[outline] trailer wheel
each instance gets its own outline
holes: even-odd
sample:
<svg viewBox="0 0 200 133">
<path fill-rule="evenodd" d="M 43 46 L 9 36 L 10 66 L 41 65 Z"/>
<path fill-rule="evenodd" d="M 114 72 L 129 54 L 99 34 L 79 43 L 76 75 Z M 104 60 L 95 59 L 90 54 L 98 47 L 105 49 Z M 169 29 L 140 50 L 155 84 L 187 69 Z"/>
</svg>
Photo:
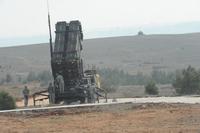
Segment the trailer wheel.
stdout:
<svg viewBox="0 0 200 133">
<path fill-rule="evenodd" d="M 87 94 L 88 103 L 95 103 L 95 89 L 92 87 L 88 89 Z"/>
<path fill-rule="evenodd" d="M 78 100 L 80 100 L 80 104 L 84 104 L 86 100 L 86 99 L 87 98 L 83 97 Z"/>
</svg>

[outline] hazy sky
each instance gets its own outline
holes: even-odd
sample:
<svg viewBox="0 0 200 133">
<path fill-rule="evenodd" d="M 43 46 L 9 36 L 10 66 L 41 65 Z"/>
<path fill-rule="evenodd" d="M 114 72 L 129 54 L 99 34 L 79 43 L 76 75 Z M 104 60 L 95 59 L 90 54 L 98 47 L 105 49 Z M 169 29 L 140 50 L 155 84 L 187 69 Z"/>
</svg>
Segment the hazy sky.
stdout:
<svg viewBox="0 0 200 133">
<path fill-rule="evenodd" d="M 63 20 L 70 21 L 68 20 L 76 19 L 80 20 L 83 26 L 84 33 L 90 38 L 99 34 L 95 32 L 106 31 L 120 29 L 126 29 L 132 28 L 138 30 L 140 29 L 145 30 L 145 27 L 162 27 L 167 29 L 167 25 L 175 25 L 180 23 L 200 22 L 200 0 L 49 0 L 53 32 L 56 21 Z M 47 4 L 46 0 L 0 0 L 0 44 L 7 39 L 12 38 L 30 38 L 36 36 L 47 36 L 48 32 L 47 21 Z M 121 33 L 122 36 L 127 34 Z M 174 33 L 177 31 L 171 31 Z"/>
</svg>

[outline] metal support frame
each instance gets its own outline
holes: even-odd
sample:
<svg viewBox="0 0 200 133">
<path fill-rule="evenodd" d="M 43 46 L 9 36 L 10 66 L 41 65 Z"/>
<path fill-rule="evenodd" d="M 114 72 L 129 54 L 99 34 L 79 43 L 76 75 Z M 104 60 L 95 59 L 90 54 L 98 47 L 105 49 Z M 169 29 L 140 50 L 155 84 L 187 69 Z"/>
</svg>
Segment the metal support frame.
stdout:
<svg viewBox="0 0 200 133">
<path fill-rule="evenodd" d="M 44 90 L 44 91 L 37 92 L 33 94 L 33 100 L 34 106 L 36 106 L 36 102 L 39 101 L 43 101 L 44 100 L 49 99 L 49 94 L 45 94 L 48 93 L 48 90 Z M 46 97 L 42 98 L 37 99 L 37 96 L 44 96 Z"/>
</svg>

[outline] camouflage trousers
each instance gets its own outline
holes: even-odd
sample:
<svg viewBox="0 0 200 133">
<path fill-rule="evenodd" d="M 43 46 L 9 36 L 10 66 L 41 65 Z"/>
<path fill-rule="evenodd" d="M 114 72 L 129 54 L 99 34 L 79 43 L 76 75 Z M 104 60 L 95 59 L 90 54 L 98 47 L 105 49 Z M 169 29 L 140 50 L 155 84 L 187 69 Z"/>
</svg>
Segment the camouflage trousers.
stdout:
<svg viewBox="0 0 200 133">
<path fill-rule="evenodd" d="M 28 105 L 28 99 L 29 99 L 28 95 L 24 95 L 24 106 L 27 107 Z"/>
</svg>

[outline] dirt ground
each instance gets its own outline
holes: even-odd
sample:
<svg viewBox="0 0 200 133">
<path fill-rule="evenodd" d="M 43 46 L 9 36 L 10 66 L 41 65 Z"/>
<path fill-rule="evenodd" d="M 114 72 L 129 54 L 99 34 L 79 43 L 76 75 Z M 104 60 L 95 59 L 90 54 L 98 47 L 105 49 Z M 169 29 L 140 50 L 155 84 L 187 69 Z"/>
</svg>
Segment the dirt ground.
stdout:
<svg viewBox="0 0 200 133">
<path fill-rule="evenodd" d="M 200 105 L 198 104 L 191 105 L 181 104 L 146 104 L 138 107 L 131 107 L 133 108 L 123 110 L 123 109 L 116 110 L 110 111 L 90 111 L 75 113 L 66 113 L 42 115 L 34 116 L 28 116 L 24 115 L 20 116 L 0 116 L 0 126 L 1 132 L 7 133 L 40 133 L 38 132 L 47 133 L 57 132 L 62 133 L 135 133 L 184 133 L 200 133 Z"/>
</svg>

